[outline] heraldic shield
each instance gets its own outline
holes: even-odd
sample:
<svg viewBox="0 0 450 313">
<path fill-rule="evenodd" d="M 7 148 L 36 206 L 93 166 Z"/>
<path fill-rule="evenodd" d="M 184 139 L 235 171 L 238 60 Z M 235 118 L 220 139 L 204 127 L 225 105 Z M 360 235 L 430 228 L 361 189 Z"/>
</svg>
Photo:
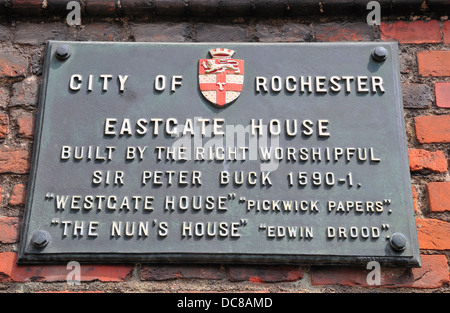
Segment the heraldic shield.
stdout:
<svg viewBox="0 0 450 313">
<path fill-rule="evenodd" d="M 235 51 L 228 49 L 211 49 L 209 52 L 213 59 L 199 59 L 199 84 L 201 92 L 207 100 L 219 107 L 223 107 L 237 99 L 242 92 L 244 77 L 244 62 L 245 61 L 231 58 Z"/>
</svg>

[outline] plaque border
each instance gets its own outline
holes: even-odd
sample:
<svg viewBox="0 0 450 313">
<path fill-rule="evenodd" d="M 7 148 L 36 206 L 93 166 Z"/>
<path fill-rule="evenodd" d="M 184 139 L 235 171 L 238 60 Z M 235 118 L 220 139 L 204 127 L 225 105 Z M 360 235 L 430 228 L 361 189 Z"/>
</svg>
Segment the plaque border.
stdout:
<svg viewBox="0 0 450 313">
<path fill-rule="evenodd" d="M 390 50 L 398 54 L 398 42 L 363 42 L 283 43 L 233 43 L 229 42 L 185 43 L 151 43 L 117 42 L 100 42 L 92 41 L 86 42 L 49 40 L 46 44 L 38 106 L 35 125 L 35 132 L 27 191 L 25 208 L 20 233 L 17 264 L 47 264 L 74 261 L 85 263 L 137 263 L 141 262 L 156 263 L 218 263 L 229 264 L 233 263 L 246 264 L 290 264 L 321 265 L 353 265 L 362 266 L 371 261 L 376 261 L 387 267 L 421 267 L 420 251 L 414 214 L 411 184 L 405 184 L 411 181 L 408 163 L 408 153 L 401 85 L 399 57 L 392 58 L 392 67 L 395 93 L 393 97 L 398 103 L 396 107 L 396 117 L 398 132 L 397 138 L 402 158 L 401 181 L 410 208 L 405 208 L 408 217 L 407 226 L 411 235 L 412 256 L 401 256 L 401 252 L 392 256 L 342 255 L 324 254 L 319 255 L 297 254 L 275 254 L 209 253 L 89 253 L 56 253 L 46 254 L 35 248 L 29 243 L 25 242 L 29 232 L 29 221 L 31 214 L 35 185 L 35 179 L 39 158 L 39 154 L 41 143 L 42 127 L 45 111 L 44 107 L 47 93 L 47 87 L 53 48 L 58 44 L 97 44 L 106 46 L 138 44 L 167 45 L 202 45 L 209 47 L 213 46 L 242 45 L 313 45 L 319 47 L 333 46 L 337 45 L 350 46 L 359 45 L 388 46 Z"/>
</svg>

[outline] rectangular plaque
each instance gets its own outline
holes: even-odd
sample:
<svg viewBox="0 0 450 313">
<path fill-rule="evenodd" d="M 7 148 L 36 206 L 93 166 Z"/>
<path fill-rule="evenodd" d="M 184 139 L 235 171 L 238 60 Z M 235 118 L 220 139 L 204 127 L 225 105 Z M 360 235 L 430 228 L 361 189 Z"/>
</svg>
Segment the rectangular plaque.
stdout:
<svg viewBox="0 0 450 313">
<path fill-rule="evenodd" d="M 49 41 L 47 45 L 26 207 L 18 261 L 24 263 L 67 262 L 172 262 L 364 264 L 372 260 L 394 266 L 420 266 L 404 126 L 397 43 L 311 43 L 303 44 L 213 43 L 182 44 L 71 42 Z"/>
</svg>

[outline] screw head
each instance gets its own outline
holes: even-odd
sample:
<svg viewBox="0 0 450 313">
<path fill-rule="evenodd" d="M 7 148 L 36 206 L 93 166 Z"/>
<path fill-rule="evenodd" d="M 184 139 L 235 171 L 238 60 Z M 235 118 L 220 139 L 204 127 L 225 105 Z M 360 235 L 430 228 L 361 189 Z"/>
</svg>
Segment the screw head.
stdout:
<svg viewBox="0 0 450 313">
<path fill-rule="evenodd" d="M 407 240 L 406 236 L 401 233 L 395 233 L 390 237 L 389 241 L 391 248 L 396 251 L 400 251 L 398 252 L 405 250 L 407 244 Z"/>
<path fill-rule="evenodd" d="M 64 44 L 59 46 L 58 46 L 55 53 L 56 57 L 60 60 L 65 60 L 69 58 L 71 54 L 71 50 L 69 46 Z"/>
<path fill-rule="evenodd" d="M 382 62 L 386 60 L 387 58 L 388 53 L 386 49 L 385 48 L 380 46 L 375 48 L 372 53 L 372 58 L 377 62 Z"/>
<path fill-rule="evenodd" d="M 48 232 L 43 230 L 37 230 L 32 236 L 31 241 L 34 247 L 39 248 L 44 248 L 48 244 L 50 240 L 50 236 Z"/>
</svg>

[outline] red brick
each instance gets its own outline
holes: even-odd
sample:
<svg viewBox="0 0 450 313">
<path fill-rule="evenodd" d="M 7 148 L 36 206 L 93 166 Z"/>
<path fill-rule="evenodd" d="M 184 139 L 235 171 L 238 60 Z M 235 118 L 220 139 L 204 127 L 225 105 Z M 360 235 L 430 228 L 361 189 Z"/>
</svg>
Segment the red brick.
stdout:
<svg viewBox="0 0 450 313">
<path fill-rule="evenodd" d="M 370 287 L 399 288 L 408 288 L 429 289 L 438 288 L 449 282 L 449 275 L 447 263 L 447 259 L 445 255 L 421 255 L 422 268 L 387 268 L 381 267 L 380 282 L 380 286 L 370 285 L 367 282 L 367 276 L 371 271 L 366 269 L 346 267 L 311 267 L 311 281 L 312 285 L 340 285 L 347 286 Z"/>
<path fill-rule="evenodd" d="M 12 194 L 9 201 L 9 205 L 15 206 L 16 205 L 23 205 L 25 204 L 26 196 L 26 187 L 22 184 L 16 184 L 13 188 Z"/>
<path fill-rule="evenodd" d="M 372 40 L 372 28 L 365 23 L 326 23 L 324 24 L 319 24 L 314 27 L 316 40 L 319 41 L 368 41 Z"/>
<path fill-rule="evenodd" d="M 7 173 L 24 174 L 28 173 L 30 168 L 29 157 L 29 151 L 27 148 L 19 147 L 21 148 L 1 147 L 0 150 L 0 173 Z"/>
<path fill-rule="evenodd" d="M 34 114 L 26 112 L 27 113 L 23 113 L 18 117 L 17 118 L 17 122 L 19 134 L 19 136 L 28 139 L 33 139 L 34 133 L 34 126 L 35 118 Z"/>
<path fill-rule="evenodd" d="M 228 270 L 228 274 L 230 281 L 236 282 L 239 281 L 249 281 L 259 283 L 291 282 L 296 281 L 302 278 L 302 271 L 299 267 L 283 266 L 239 266 L 230 266 Z"/>
<path fill-rule="evenodd" d="M 140 278 L 142 280 L 155 280 L 160 281 L 164 280 L 181 279 L 222 279 L 224 275 L 220 268 L 220 266 L 216 265 L 187 265 L 183 266 L 175 265 L 146 265 L 141 267 Z"/>
<path fill-rule="evenodd" d="M 444 43 L 446 44 L 450 44 L 450 21 L 445 21 L 442 28 L 443 34 Z"/>
<path fill-rule="evenodd" d="M 435 87 L 436 105 L 439 107 L 446 108 L 450 108 L 450 83 L 437 83 L 436 82 Z"/>
<path fill-rule="evenodd" d="M 450 143 L 450 115 L 438 115 L 436 116 L 422 116 L 414 118 L 415 124 L 416 136 L 417 140 L 421 143 Z"/>
<path fill-rule="evenodd" d="M 413 186 L 412 187 L 412 191 L 413 199 L 414 209 L 416 213 L 418 210 L 417 196 L 417 191 L 415 187 Z"/>
<path fill-rule="evenodd" d="M 48 282 L 60 282 L 67 281 L 69 274 L 74 270 L 70 265 L 68 269 L 66 264 L 52 265 L 20 265 L 16 264 L 17 258 L 17 254 L 13 252 L 4 252 L 0 254 L 0 282 L 27 282 L 31 281 Z M 80 281 L 84 282 L 91 281 L 114 282 L 126 281 L 131 277 L 133 270 L 133 266 L 129 265 L 93 265 L 81 264 L 80 269 Z M 69 278 L 73 278 L 71 274 Z"/>
<path fill-rule="evenodd" d="M 397 41 L 402 44 L 409 43 L 419 44 L 426 43 L 440 43 L 441 39 L 440 26 L 438 20 L 433 20 L 428 22 L 424 21 L 416 21 L 408 22 L 400 21 L 387 24 L 388 23 L 381 23 L 380 28 L 381 39 L 385 41 Z"/>
<path fill-rule="evenodd" d="M 409 160 L 410 170 L 413 171 L 421 171 L 425 170 L 427 171 L 443 173 L 447 171 L 447 161 L 445 156 L 442 151 L 437 151 L 433 152 L 422 149 L 408 149 Z"/>
<path fill-rule="evenodd" d="M 426 185 L 427 189 L 428 198 L 431 212 L 441 212 L 450 211 L 450 182 L 431 182 Z"/>
<path fill-rule="evenodd" d="M 14 217 L 1 217 L 0 220 L 0 242 L 3 243 L 14 243 L 18 242 L 19 226 L 19 222 L 18 218 Z"/>
<path fill-rule="evenodd" d="M 13 273 L 16 261 L 16 253 L 10 252 L 2 252 L 4 253 L 0 253 L 0 283 L 9 282 L 13 281 L 11 277 Z"/>
<path fill-rule="evenodd" d="M 16 53 L 8 52 L 0 52 L 0 77 L 17 77 L 24 76 L 26 73 L 28 65 L 27 59 Z"/>
<path fill-rule="evenodd" d="M 435 219 L 429 219 L 417 218 L 416 221 L 417 229 L 419 244 L 419 249 L 445 250 L 450 249 L 450 223 L 441 220 Z"/>
<path fill-rule="evenodd" d="M 9 118 L 7 114 L 0 114 L 0 139 L 4 139 L 6 138 L 8 134 L 8 130 Z"/>
<path fill-rule="evenodd" d="M 450 76 L 450 51 L 422 51 L 417 53 L 419 75 L 424 76 Z"/>
</svg>

